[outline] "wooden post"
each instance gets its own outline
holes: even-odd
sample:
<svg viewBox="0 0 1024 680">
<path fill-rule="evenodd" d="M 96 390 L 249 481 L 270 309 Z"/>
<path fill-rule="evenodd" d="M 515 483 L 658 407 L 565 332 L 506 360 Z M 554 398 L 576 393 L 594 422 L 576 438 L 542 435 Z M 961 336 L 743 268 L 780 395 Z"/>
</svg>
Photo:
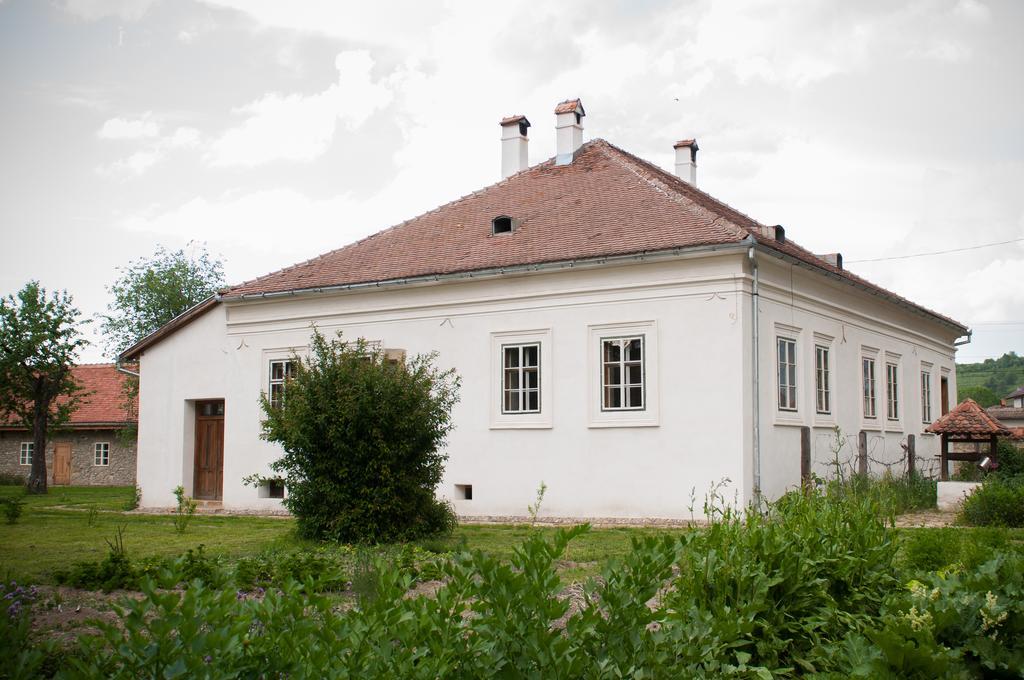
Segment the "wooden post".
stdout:
<svg viewBox="0 0 1024 680">
<path fill-rule="evenodd" d="M 948 465 L 949 441 L 948 434 L 942 432 L 941 439 L 940 470 L 940 481 L 948 481 Z"/>
<path fill-rule="evenodd" d="M 801 452 L 801 483 L 805 486 L 809 484 L 811 477 L 811 434 L 810 427 L 806 426 L 800 427 L 801 436 L 800 440 Z"/>
<path fill-rule="evenodd" d="M 867 450 L 867 431 L 861 430 L 858 436 L 858 473 L 862 476 L 866 476 L 868 471 Z"/>
<path fill-rule="evenodd" d="M 907 438 L 907 463 L 908 479 L 912 479 L 915 474 L 916 459 L 915 434 L 909 434 Z"/>
</svg>

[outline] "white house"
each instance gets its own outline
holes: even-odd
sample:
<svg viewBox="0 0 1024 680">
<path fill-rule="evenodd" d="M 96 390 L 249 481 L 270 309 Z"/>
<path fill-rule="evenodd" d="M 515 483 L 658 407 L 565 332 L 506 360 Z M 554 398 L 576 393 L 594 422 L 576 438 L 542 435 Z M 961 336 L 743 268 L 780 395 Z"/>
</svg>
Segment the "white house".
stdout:
<svg viewBox="0 0 1024 680">
<path fill-rule="evenodd" d="M 266 473 L 280 449 L 259 439 L 259 394 L 278 391 L 290 352 L 307 347 L 311 326 L 373 341 L 393 352 L 439 352 L 440 367 L 455 367 L 464 379 L 441 493 L 465 516 L 522 516 L 542 479 L 549 486 L 543 511 L 550 516 L 688 518 L 693 491 L 700 500 L 711 483 L 729 480 L 723 493 L 744 503 L 760 491 L 774 497 L 800 482 L 800 426 L 811 427 L 814 472 L 827 473 L 835 425 L 852 437 L 840 456 L 851 459 L 857 431 L 867 430 L 872 470 L 901 458 L 905 436 L 916 434 L 919 461 L 938 454 L 937 440 L 922 429 L 948 408 L 949 394 L 956 394 L 953 352 L 966 326 L 869 283 L 843 268 L 841 255 L 814 255 L 790 240 L 781 226 L 763 225 L 696 188 L 696 142 L 678 142 L 675 176 L 600 139 L 583 143 L 584 106 L 576 99 L 556 107 L 557 151 L 553 159 L 527 167 L 527 118 L 518 115 L 501 121 L 502 181 L 339 250 L 224 290 L 132 347 L 120 359 L 140 361 L 141 380 L 138 471 L 144 506 L 167 506 L 178 483 L 196 497 L 220 500 L 225 508 L 274 508 L 283 489 L 246 487 L 242 477 Z"/>
</svg>

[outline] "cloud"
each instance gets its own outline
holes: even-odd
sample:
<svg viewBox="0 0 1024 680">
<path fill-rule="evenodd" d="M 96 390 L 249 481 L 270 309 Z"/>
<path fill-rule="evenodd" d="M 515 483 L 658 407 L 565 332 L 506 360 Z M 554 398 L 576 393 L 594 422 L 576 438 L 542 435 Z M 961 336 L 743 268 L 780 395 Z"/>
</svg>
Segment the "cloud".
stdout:
<svg viewBox="0 0 1024 680">
<path fill-rule="evenodd" d="M 139 119 L 116 118 L 108 119 L 97 132 L 97 136 L 102 139 L 113 140 L 136 140 L 156 137 L 160 131 L 160 125 L 151 119 L 151 113 L 147 112 Z"/>
<path fill-rule="evenodd" d="M 373 81 L 371 74 L 374 63 L 368 52 L 360 50 L 338 53 L 335 64 L 339 74 L 338 81 L 323 91 L 312 95 L 270 93 L 258 100 L 239 108 L 235 112 L 248 116 L 244 122 L 226 132 L 212 144 L 206 160 L 212 166 L 254 166 L 280 160 L 301 162 L 313 160 L 326 152 L 333 140 L 339 122 L 350 130 L 360 127 L 375 111 L 388 105 L 392 99 L 392 93 L 386 81 Z"/>
<path fill-rule="evenodd" d="M 144 148 L 128 156 L 97 168 L 98 173 L 105 176 L 123 178 L 141 175 L 166 158 L 169 152 L 176 149 L 196 148 L 200 145 L 201 135 L 197 129 L 189 127 L 179 127 L 171 134 L 157 139 L 151 142 Z"/>
<path fill-rule="evenodd" d="M 143 17 L 155 0 L 64 0 L 64 10 L 82 19 L 92 21 L 109 17 L 115 17 L 123 21 L 130 22 L 138 21 Z"/>
</svg>

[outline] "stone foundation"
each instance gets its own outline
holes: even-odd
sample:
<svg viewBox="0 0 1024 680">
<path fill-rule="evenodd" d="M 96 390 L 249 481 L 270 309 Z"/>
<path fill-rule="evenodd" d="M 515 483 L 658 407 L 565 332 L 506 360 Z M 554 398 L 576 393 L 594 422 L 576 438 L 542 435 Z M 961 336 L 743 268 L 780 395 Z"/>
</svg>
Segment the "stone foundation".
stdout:
<svg viewBox="0 0 1024 680">
<path fill-rule="evenodd" d="M 83 430 L 56 434 L 48 439 L 46 454 L 48 485 L 53 483 L 53 459 L 55 443 L 71 443 L 71 486 L 133 486 L 136 479 L 136 447 L 134 443 L 126 446 L 116 430 Z M 32 440 L 31 433 L 23 431 L 9 432 L 0 432 L 0 473 L 17 475 L 28 479 L 32 466 L 20 464 L 20 444 Z M 94 465 L 95 445 L 98 441 L 109 443 L 109 464 L 105 466 Z"/>
</svg>

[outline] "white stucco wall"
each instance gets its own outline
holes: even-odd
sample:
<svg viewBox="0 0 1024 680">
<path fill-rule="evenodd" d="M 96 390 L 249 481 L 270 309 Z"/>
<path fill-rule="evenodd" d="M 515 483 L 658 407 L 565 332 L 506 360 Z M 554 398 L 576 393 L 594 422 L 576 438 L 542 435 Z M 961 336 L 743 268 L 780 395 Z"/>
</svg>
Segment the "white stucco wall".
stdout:
<svg viewBox="0 0 1024 680">
<path fill-rule="evenodd" d="M 904 473 L 902 444 L 908 434 L 915 434 L 918 471 L 938 473 L 939 437 L 924 433 L 920 380 L 921 370 L 931 371 L 931 421 L 941 416 L 941 377 L 948 378 L 950 407 L 956 404 L 956 379 L 953 346 L 955 331 L 853 287 L 761 253 L 759 257 L 760 285 L 762 454 L 762 489 L 768 497 L 775 497 L 800 483 L 800 426 L 811 426 L 812 471 L 822 477 L 834 474 L 834 428 L 838 425 L 847 441 L 837 457 L 856 469 L 858 431 L 866 430 L 870 473 L 882 475 L 888 463 L 895 475 Z M 797 412 L 779 410 L 776 339 L 779 335 L 797 339 Z M 832 406 L 830 415 L 817 414 L 815 394 L 815 344 L 826 346 L 830 349 Z M 872 419 L 863 416 L 861 362 L 863 356 L 876 357 L 876 417 Z M 886 361 L 898 364 L 900 416 L 896 421 L 886 418 Z"/>
<path fill-rule="evenodd" d="M 749 496 L 749 434 L 745 384 L 750 363 L 744 321 L 743 251 L 726 254 L 427 286 L 292 297 L 224 304 L 147 350 L 143 356 L 138 475 L 145 506 L 171 505 L 173 487 L 180 483 L 191 493 L 193 400 L 219 398 L 225 399 L 224 507 L 274 507 L 280 501 L 257 498 L 257 490 L 240 485 L 242 476 L 267 472 L 278 448 L 259 439 L 259 392 L 266 387 L 268 361 L 307 344 L 311 321 L 327 333 L 342 330 L 347 338 L 364 337 L 413 354 L 438 350 L 440 367 L 454 366 L 463 378 L 462 398 L 453 414 L 457 426 L 448 445 L 449 461 L 439 494 L 453 499 L 456 484 L 473 484 L 473 500 L 453 500 L 463 515 L 524 515 L 542 479 L 549 486 L 542 513 L 553 516 L 689 518 L 691 490 L 696 489 L 698 511 L 709 482 L 731 478 L 726 494 L 742 502 Z M 594 422 L 595 339 L 611 324 L 641 325 L 650 336 L 648 411 L 643 424 Z M 551 421 L 534 429 L 496 428 L 491 395 L 498 374 L 493 365 L 493 333 L 542 331 L 549 340 L 550 359 L 543 362 L 542 382 L 552 390 L 545 403 Z"/>
</svg>

